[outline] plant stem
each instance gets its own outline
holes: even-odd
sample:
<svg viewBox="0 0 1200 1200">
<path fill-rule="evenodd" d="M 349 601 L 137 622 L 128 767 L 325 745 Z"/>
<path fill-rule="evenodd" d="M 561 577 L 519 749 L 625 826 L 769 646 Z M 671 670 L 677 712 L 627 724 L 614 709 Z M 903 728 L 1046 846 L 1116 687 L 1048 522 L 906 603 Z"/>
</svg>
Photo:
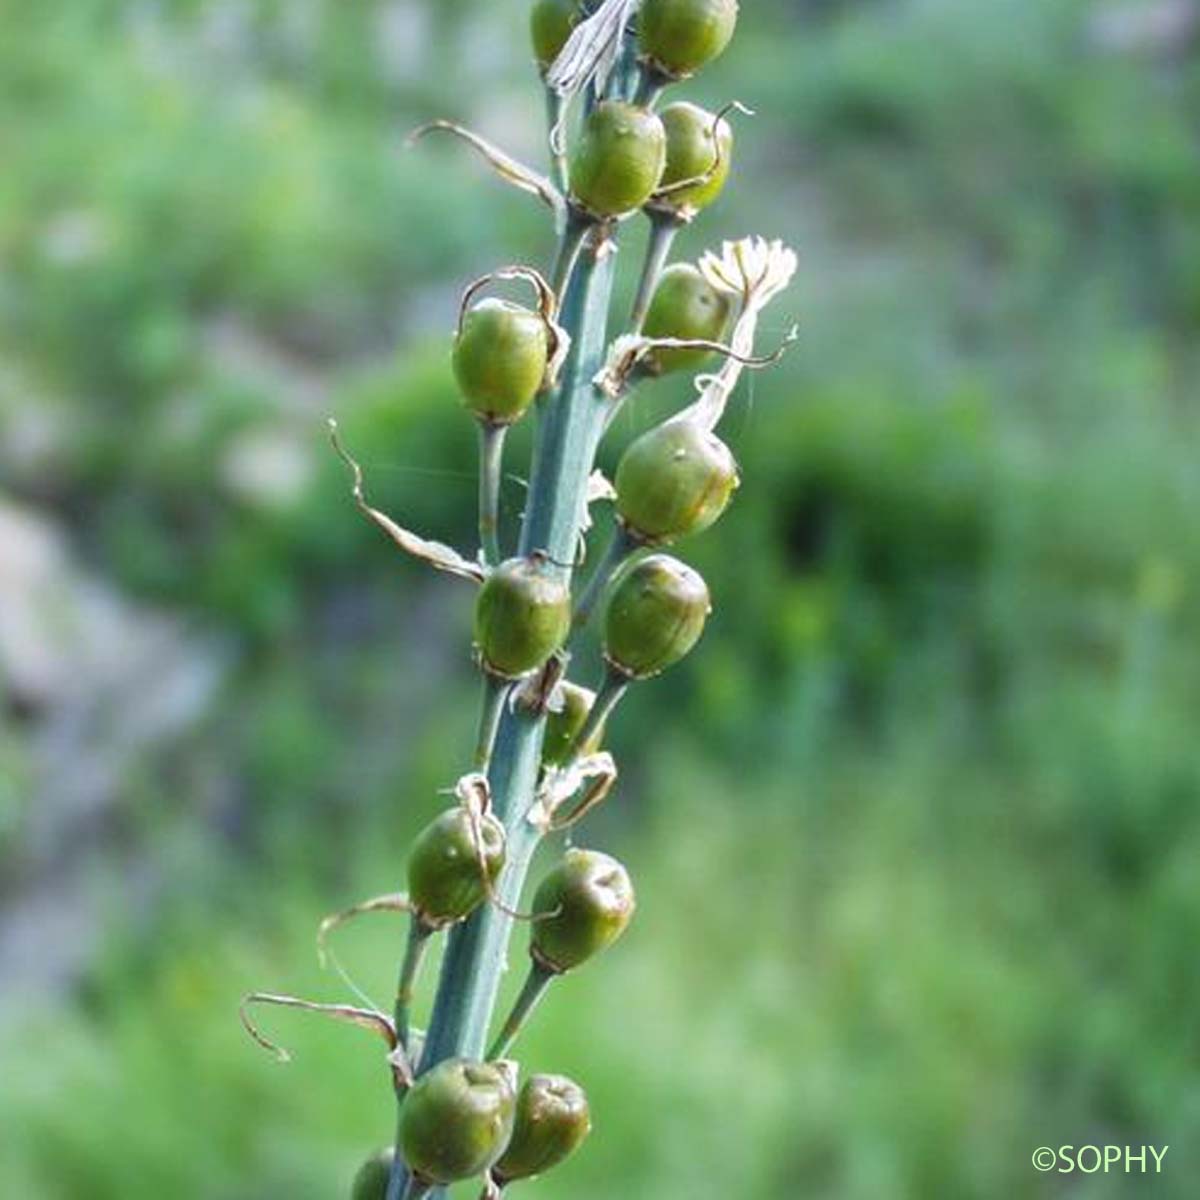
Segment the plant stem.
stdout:
<svg viewBox="0 0 1200 1200">
<path fill-rule="evenodd" d="M 395 1029 L 400 1046 L 407 1051 L 410 1031 L 412 999 L 416 980 L 433 932 L 415 913 L 411 918 L 405 952 L 398 981 L 394 1012 Z"/>
<path fill-rule="evenodd" d="M 552 287 L 556 295 L 561 299 L 569 287 L 572 275 L 588 233 L 595 227 L 595 222 L 580 212 L 574 205 L 569 205 L 567 219 L 552 274 Z"/>
<path fill-rule="evenodd" d="M 512 681 L 493 674 L 485 669 L 483 673 L 483 689 L 476 746 L 473 762 L 476 771 L 486 774 L 493 751 L 504 708 L 504 703 L 512 686 Z"/>
<path fill-rule="evenodd" d="M 578 599 L 573 617 L 573 629 L 581 629 L 586 625 L 609 583 L 631 555 L 640 548 L 640 543 L 631 536 L 623 523 L 617 520 L 611 538 L 601 559 L 594 569 L 588 583 Z"/>
<path fill-rule="evenodd" d="M 609 665 L 606 671 L 605 678 L 588 714 L 587 718 L 575 740 L 568 756 L 568 761 L 575 759 L 584 747 L 586 747 L 623 697 L 631 682 L 630 678 Z"/>
<path fill-rule="evenodd" d="M 508 427 L 481 419 L 479 423 L 479 510 L 478 517 L 480 542 L 485 564 L 498 565 L 502 557 L 499 541 L 499 497 L 502 477 L 503 449 Z"/>
<path fill-rule="evenodd" d="M 594 245 L 582 249 L 564 298 L 560 320 L 573 339 L 557 390 L 544 400 L 519 551 L 543 550 L 552 564 L 572 563 L 586 505 L 587 485 L 609 405 L 591 382 L 604 362 L 615 254 L 598 255 Z M 482 1056 L 505 963 L 513 919 L 493 904 L 484 904 L 449 935 L 431 1022 L 418 1068 L 421 1072 L 454 1055 L 477 1059 Z M 540 833 L 527 819 L 538 777 L 545 715 L 504 706 L 489 770 L 494 815 L 506 826 L 507 860 L 496 886 L 499 898 L 507 907 L 517 907 Z M 398 1155 L 386 1200 L 401 1200 L 406 1171 Z M 569 577 L 569 566 L 555 566 Z"/>
<path fill-rule="evenodd" d="M 652 211 L 650 215 L 651 230 L 645 258 L 631 317 L 629 332 L 636 335 L 641 333 L 654 294 L 680 227 L 678 220 L 671 216 Z"/>
<path fill-rule="evenodd" d="M 487 1054 L 487 1058 L 492 1061 L 505 1057 L 534 1009 L 551 983 L 556 978 L 555 974 L 534 961 L 524 984 L 504 1025 Z"/>
<path fill-rule="evenodd" d="M 651 109 L 655 107 L 663 92 L 670 81 L 662 75 L 659 71 L 647 64 L 641 64 L 638 69 L 636 86 L 633 96 L 633 103 L 640 107 Z"/>
</svg>

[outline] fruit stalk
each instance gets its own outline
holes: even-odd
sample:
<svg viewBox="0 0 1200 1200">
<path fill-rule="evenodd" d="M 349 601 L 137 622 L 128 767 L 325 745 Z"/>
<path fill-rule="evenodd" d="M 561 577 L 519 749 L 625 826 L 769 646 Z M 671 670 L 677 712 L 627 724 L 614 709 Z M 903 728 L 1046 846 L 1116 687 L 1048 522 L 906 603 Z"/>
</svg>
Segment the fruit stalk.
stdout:
<svg viewBox="0 0 1200 1200">
<path fill-rule="evenodd" d="M 668 260 L 680 227 L 679 221 L 670 215 L 654 212 L 650 216 L 650 234 L 643 268 L 630 320 L 630 332 L 636 334 L 641 333 L 657 285 Z"/>
<path fill-rule="evenodd" d="M 489 565 L 500 563 L 502 556 L 499 543 L 499 500 L 502 477 L 503 450 L 507 431 L 506 426 L 481 420 L 479 427 L 480 460 L 479 465 L 479 527 L 480 545 L 484 560 Z"/>
<path fill-rule="evenodd" d="M 488 1052 L 488 1059 L 495 1060 L 507 1055 L 532 1012 L 555 977 L 553 973 L 535 964 L 530 971 L 512 1011 Z"/>
<path fill-rule="evenodd" d="M 610 666 L 606 670 L 603 682 L 597 694 L 584 725 L 577 736 L 570 757 L 574 757 L 583 752 L 600 728 L 612 713 L 627 691 L 630 684 L 630 678 Z"/>
<path fill-rule="evenodd" d="M 590 578 L 576 605 L 573 617 L 574 628 L 585 627 L 608 585 L 630 556 L 639 549 L 640 543 L 630 535 L 623 524 L 618 523 L 600 560 L 594 569 Z"/>
<path fill-rule="evenodd" d="M 428 948 L 431 931 L 415 914 L 411 919 L 405 952 L 400 971 L 394 1010 L 394 1021 L 398 1043 L 407 1050 L 411 1021 L 411 1009 L 415 981 Z"/>
</svg>

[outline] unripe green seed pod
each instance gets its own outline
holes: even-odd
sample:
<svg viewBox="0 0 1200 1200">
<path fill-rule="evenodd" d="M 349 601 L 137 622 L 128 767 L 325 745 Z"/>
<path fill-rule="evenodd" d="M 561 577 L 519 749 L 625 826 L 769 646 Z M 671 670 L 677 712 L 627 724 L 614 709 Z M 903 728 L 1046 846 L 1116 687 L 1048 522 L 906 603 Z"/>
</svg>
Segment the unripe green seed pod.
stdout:
<svg viewBox="0 0 1200 1200">
<path fill-rule="evenodd" d="M 569 174 L 571 195 L 576 202 L 594 216 L 602 218 L 616 217 L 642 207 L 659 185 L 666 161 L 666 138 L 662 122 L 654 112 L 620 101 L 609 100 L 598 104 L 587 118 L 578 142 L 571 155 Z"/>
<path fill-rule="evenodd" d="M 569 630 L 571 617 L 569 589 L 559 573 L 543 561 L 532 557 L 509 559 L 494 569 L 481 587 L 475 608 L 474 637 L 485 670 L 504 678 L 518 678 L 539 668 L 563 642 Z"/>
<path fill-rule="evenodd" d="M 493 1178 L 502 1185 L 540 1175 L 563 1162 L 581 1145 L 591 1130 L 590 1112 L 586 1095 L 582 1088 L 567 1077 L 555 1075 L 533 1075 L 525 1082 L 517 1098 L 514 1128 L 509 1146 L 493 1169 Z"/>
<path fill-rule="evenodd" d="M 655 290 L 643 327 L 643 333 L 650 338 L 701 339 L 719 342 L 727 330 L 733 310 L 731 298 L 713 287 L 695 265 L 688 263 L 675 263 L 664 271 Z M 658 349 L 647 354 L 643 360 L 644 367 L 654 375 L 681 370 L 695 370 L 711 356 L 711 351 L 700 349 Z"/>
<path fill-rule="evenodd" d="M 722 515 L 739 483 L 736 463 L 728 447 L 713 432 L 687 419 L 673 419 L 646 432 L 629 445 L 620 460 L 615 477 L 616 509 L 629 532 L 642 541 L 665 543 L 708 528 Z"/>
<path fill-rule="evenodd" d="M 732 162 L 733 132 L 728 122 L 692 103 L 679 102 L 662 109 L 661 116 L 666 135 L 666 164 L 659 186 L 660 191 L 690 179 L 707 178 L 693 186 L 670 192 L 659 201 L 663 206 L 677 210 L 702 210 L 716 200 L 727 182 Z"/>
<path fill-rule="evenodd" d="M 641 54 L 664 74 L 677 79 L 689 76 L 717 58 L 725 49 L 732 38 L 738 18 L 738 0 L 643 0 L 639 20 L 639 42 Z"/>
<path fill-rule="evenodd" d="M 389 1147 L 374 1154 L 364 1162 L 356 1174 L 352 1188 L 352 1200 L 385 1200 L 387 1187 L 394 1156 L 394 1149 Z"/>
<path fill-rule="evenodd" d="M 656 675 L 684 657 L 699 639 L 711 608 L 708 589 L 701 576 L 687 565 L 668 555 L 657 554 L 642 560 L 620 580 L 608 605 L 605 630 L 605 655 L 611 666 L 628 677 L 639 679 Z"/>
<path fill-rule="evenodd" d="M 471 816 L 464 807 L 458 806 L 442 813 L 423 829 L 412 844 L 407 863 L 409 899 L 414 909 L 427 925 L 438 927 L 460 921 L 486 899 L 489 882 L 494 884 L 504 866 L 506 855 L 505 834 L 502 824 L 490 813 L 480 814 L 476 833 Z M 487 876 L 485 881 L 480 864 L 481 852 Z"/>
<path fill-rule="evenodd" d="M 424 1182 L 444 1185 L 475 1176 L 489 1169 L 505 1150 L 511 1136 L 516 1101 L 507 1076 L 498 1065 L 455 1058 L 441 1062 L 415 1081 L 401 1109 L 399 1138 L 402 1155 L 410 1170 Z"/>
<path fill-rule="evenodd" d="M 613 943 L 626 929 L 636 908 L 632 883 L 624 867 L 608 855 L 598 852 L 574 848 L 569 850 L 537 887 L 532 908 L 538 914 L 551 914 L 537 920 L 532 925 L 531 952 L 538 965 L 554 973 L 566 972 L 588 960 Z"/>
<path fill-rule="evenodd" d="M 530 15 L 530 32 L 536 61 L 543 72 L 550 66 L 560 53 L 583 12 L 580 0 L 535 0 Z"/>
<path fill-rule="evenodd" d="M 543 743 L 542 759 L 545 764 L 564 765 L 568 759 L 576 738 L 583 727 L 595 701 L 595 694 L 592 690 L 564 680 L 560 685 L 563 705 L 559 711 L 549 711 Z M 585 754 L 594 752 L 603 741 L 603 725 L 580 751 Z"/>
<path fill-rule="evenodd" d="M 465 404 L 476 416 L 497 424 L 513 423 L 524 414 L 542 386 L 548 364 L 549 340 L 546 324 L 539 314 L 519 305 L 495 298 L 487 298 L 474 305 L 465 315 L 453 349 L 453 367 Z"/>
</svg>

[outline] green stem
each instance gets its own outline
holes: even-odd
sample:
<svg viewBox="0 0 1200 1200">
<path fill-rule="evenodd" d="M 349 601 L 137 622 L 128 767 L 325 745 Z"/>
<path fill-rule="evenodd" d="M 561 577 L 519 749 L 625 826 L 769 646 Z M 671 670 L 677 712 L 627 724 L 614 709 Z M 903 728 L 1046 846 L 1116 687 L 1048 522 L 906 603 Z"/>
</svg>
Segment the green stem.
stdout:
<svg viewBox="0 0 1200 1200">
<path fill-rule="evenodd" d="M 543 401 L 519 551 L 543 550 L 552 564 L 572 564 L 586 511 L 588 483 L 609 407 L 592 383 L 606 354 L 615 257 L 611 251 L 600 257 L 594 246 L 583 252 L 586 231 L 578 234 L 571 217 L 563 233 L 559 257 L 563 267 L 556 293 L 560 300 L 560 321 L 573 338 L 555 392 Z M 454 1055 L 478 1059 L 482 1055 L 506 963 L 513 918 L 496 904 L 484 904 L 452 931 L 448 939 L 432 1016 L 418 1068 L 421 1072 Z M 505 825 L 507 857 L 496 888 L 500 901 L 509 909 L 517 907 L 541 834 L 527 818 L 539 777 L 546 714 L 505 706 L 488 772 L 494 815 Z M 385 1200 L 401 1200 L 408 1174 L 397 1152 Z M 570 566 L 557 566 L 569 580 Z M 577 237 L 579 246 L 572 252 L 571 241 Z"/>
<path fill-rule="evenodd" d="M 430 941 L 433 930 L 414 914 L 411 918 L 405 952 L 398 981 L 394 1012 L 395 1029 L 400 1046 L 407 1051 L 409 1040 L 411 1020 L 411 1009 L 415 984 Z"/>
<path fill-rule="evenodd" d="M 587 235 L 595 226 L 595 222 L 573 205 L 569 205 L 567 219 L 552 274 L 552 287 L 556 295 L 561 299 L 569 287 L 575 267 L 579 259 Z"/>
<path fill-rule="evenodd" d="M 555 973 L 534 962 L 531 967 L 521 991 L 509 1015 L 487 1054 L 488 1060 L 493 1061 L 505 1057 L 508 1053 L 532 1012 L 542 998 L 550 984 L 556 977 Z"/>
<path fill-rule="evenodd" d="M 573 629 L 581 629 L 586 626 L 596 606 L 610 582 L 630 556 L 640 548 L 640 543 L 630 535 L 624 524 L 618 520 L 603 556 L 593 571 L 585 588 L 578 599 L 573 617 Z"/>
<path fill-rule="evenodd" d="M 581 253 L 564 298 L 560 320 L 573 339 L 556 391 L 544 400 L 519 552 L 543 550 L 552 564 L 572 563 L 586 505 L 587 484 L 604 427 L 608 404 L 591 382 L 604 362 L 615 255 L 607 253 L 600 259 L 591 246 Z M 418 1070 L 425 1070 L 451 1056 L 482 1057 L 506 960 L 513 919 L 495 905 L 485 904 L 449 934 L 431 1021 Z M 507 907 L 517 907 L 540 834 L 527 819 L 539 774 L 545 715 L 505 705 L 489 769 L 494 814 L 506 826 L 507 860 L 496 886 L 499 898 Z M 386 1200 L 401 1200 L 406 1172 L 398 1156 Z M 569 578 L 570 567 L 556 566 Z"/>
<path fill-rule="evenodd" d="M 479 509 L 478 518 L 480 543 L 485 563 L 492 565 L 498 564 L 502 558 L 499 540 L 499 500 L 502 475 L 503 451 L 508 427 L 483 420 L 479 424 L 480 459 L 479 464 Z"/>
<path fill-rule="evenodd" d="M 633 103 L 638 106 L 653 109 L 657 104 L 665 88 L 671 81 L 657 70 L 648 64 L 644 63 L 639 65 L 636 87 L 633 97 Z"/>
<path fill-rule="evenodd" d="M 473 765 L 476 771 L 486 774 L 490 763 L 504 709 L 504 704 L 512 686 L 512 681 L 493 674 L 485 669 L 483 673 L 483 691 Z"/>
<path fill-rule="evenodd" d="M 607 719 L 623 697 L 631 682 L 630 678 L 612 667 L 608 667 L 603 682 L 584 724 L 574 742 L 571 750 L 567 757 L 568 762 L 573 761 L 589 743 L 600 727 Z"/>
<path fill-rule="evenodd" d="M 665 214 L 652 212 L 650 216 L 651 230 L 639 285 L 630 320 L 630 332 L 636 335 L 641 333 L 655 291 L 661 277 L 680 227 L 678 220 Z"/>
</svg>

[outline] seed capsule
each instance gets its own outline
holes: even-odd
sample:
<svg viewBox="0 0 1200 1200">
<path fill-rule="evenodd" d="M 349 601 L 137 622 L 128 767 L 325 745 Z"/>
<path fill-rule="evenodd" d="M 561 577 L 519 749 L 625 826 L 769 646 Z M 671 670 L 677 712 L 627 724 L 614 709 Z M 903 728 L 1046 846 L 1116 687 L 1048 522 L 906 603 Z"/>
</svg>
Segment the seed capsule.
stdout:
<svg viewBox="0 0 1200 1200">
<path fill-rule="evenodd" d="M 642 56 L 667 77 L 677 79 L 691 75 L 721 55 L 732 38 L 738 18 L 738 0 L 643 0 L 639 20 L 639 43 Z"/>
<path fill-rule="evenodd" d="M 542 386 L 548 363 L 549 341 L 546 324 L 538 314 L 519 305 L 488 297 L 474 305 L 465 315 L 453 349 L 453 368 L 466 406 L 477 416 L 496 424 L 508 424 L 520 419 Z"/>
<path fill-rule="evenodd" d="M 545 764 L 562 765 L 567 761 L 577 736 L 584 725 L 595 700 L 595 694 L 592 690 L 564 680 L 560 685 L 563 705 L 559 711 L 551 711 L 548 715 L 543 744 L 542 759 Z M 580 752 L 585 754 L 594 752 L 603 740 L 603 726 Z"/>
<path fill-rule="evenodd" d="M 543 74 L 559 55 L 581 15 L 582 7 L 578 0 L 535 0 L 530 15 L 530 29 L 535 58 Z"/>
<path fill-rule="evenodd" d="M 660 113 L 666 135 L 666 165 L 659 186 L 662 190 L 691 179 L 704 179 L 694 186 L 668 192 L 659 202 L 665 208 L 695 212 L 708 207 L 722 192 L 729 176 L 732 160 L 733 132 L 728 122 L 692 103 L 680 102 L 667 107 Z"/>
<path fill-rule="evenodd" d="M 542 560 L 533 557 L 508 559 L 489 574 L 478 595 L 474 623 L 474 636 L 484 669 L 503 678 L 518 678 L 539 668 L 564 641 L 570 626 L 570 593 L 560 574 Z"/>
<path fill-rule="evenodd" d="M 470 814 L 461 806 L 445 811 L 424 828 L 412 844 L 407 863 L 409 899 L 419 917 L 427 926 L 438 928 L 464 919 L 487 897 L 488 884 L 496 881 L 505 863 L 506 853 L 504 828 L 490 812 L 479 815 L 476 834 Z M 481 853 L 487 877 L 485 882 L 480 862 Z"/>
<path fill-rule="evenodd" d="M 537 887 L 532 908 L 538 914 L 551 914 L 533 922 L 530 952 L 539 966 L 552 973 L 562 973 L 580 965 L 610 945 L 622 934 L 632 918 L 635 906 L 633 886 L 624 867 L 605 853 L 571 848 Z"/>
<path fill-rule="evenodd" d="M 581 1145 L 591 1130 L 590 1112 L 585 1091 L 568 1077 L 553 1075 L 533 1075 L 525 1082 L 518 1096 L 512 1138 L 507 1149 L 491 1171 L 494 1179 L 501 1187 L 516 1180 L 535 1177 L 562 1163 Z"/>
<path fill-rule="evenodd" d="M 363 1163 L 355 1177 L 352 1188 L 352 1200 L 385 1200 L 387 1187 L 394 1156 L 394 1149 L 388 1148 L 375 1153 Z"/>
<path fill-rule="evenodd" d="M 640 679 L 655 675 L 682 659 L 698 641 L 711 608 L 708 589 L 701 576 L 687 565 L 668 555 L 657 554 L 640 561 L 618 584 L 606 609 L 605 656 L 615 670 L 631 678 Z"/>
<path fill-rule="evenodd" d="M 515 1100 L 508 1078 L 497 1065 L 455 1058 L 444 1060 L 416 1080 L 401 1109 L 399 1140 L 403 1158 L 410 1169 L 422 1182 L 445 1185 L 475 1176 L 490 1168 L 507 1146 L 513 1127 Z"/>
<path fill-rule="evenodd" d="M 736 465 L 730 450 L 715 434 L 692 421 L 675 418 L 644 433 L 628 446 L 619 462 L 615 478 L 617 510 L 628 531 L 641 541 L 665 543 L 708 528 L 722 515 L 739 483 Z"/>
<path fill-rule="evenodd" d="M 569 173 L 571 196 L 582 208 L 598 218 L 615 217 L 638 209 L 648 200 L 659 184 L 666 163 L 666 138 L 662 121 L 651 111 L 620 101 L 609 100 L 597 105 L 586 120 L 579 140 L 571 156 Z"/>
<path fill-rule="evenodd" d="M 677 262 L 665 270 L 657 286 L 643 326 L 644 335 L 654 338 L 699 339 L 719 342 L 727 330 L 732 312 L 731 298 L 713 287 L 695 265 Z M 696 369 L 709 358 L 711 351 L 700 349 L 660 349 L 649 352 L 642 364 L 653 374 Z"/>
</svg>

